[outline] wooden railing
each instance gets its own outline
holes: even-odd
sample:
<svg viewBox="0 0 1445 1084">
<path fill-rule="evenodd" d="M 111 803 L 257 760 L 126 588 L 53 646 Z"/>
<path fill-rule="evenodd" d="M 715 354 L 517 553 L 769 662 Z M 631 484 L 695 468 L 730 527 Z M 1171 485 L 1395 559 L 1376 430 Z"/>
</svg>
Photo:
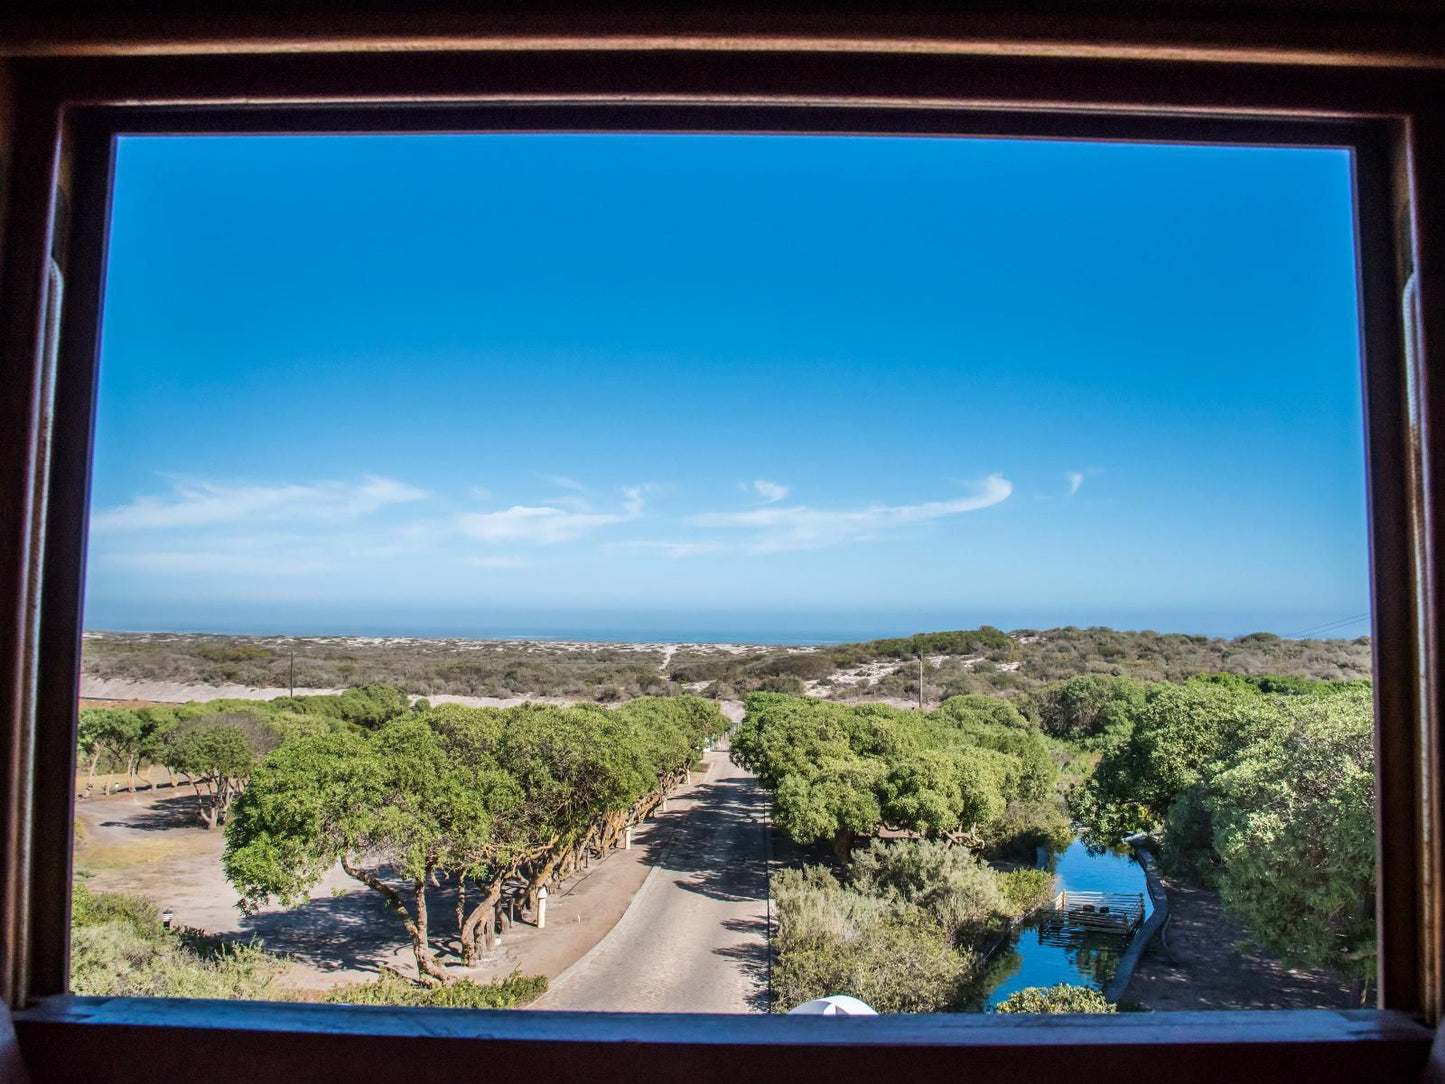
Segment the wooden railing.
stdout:
<svg viewBox="0 0 1445 1084">
<path fill-rule="evenodd" d="M 1079 927 L 1129 933 L 1142 924 L 1145 914 L 1144 894 L 1113 893 L 1063 890 L 1055 897 L 1051 909 L 1053 921 Z"/>
</svg>

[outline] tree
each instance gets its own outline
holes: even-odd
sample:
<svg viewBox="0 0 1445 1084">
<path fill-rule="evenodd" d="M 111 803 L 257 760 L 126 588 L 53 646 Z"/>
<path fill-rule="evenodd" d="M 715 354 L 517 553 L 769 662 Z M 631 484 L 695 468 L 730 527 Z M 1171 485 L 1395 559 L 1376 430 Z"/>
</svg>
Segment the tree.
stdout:
<svg viewBox="0 0 1445 1084">
<path fill-rule="evenodd" d="M 800 844 L 827 840 L 845 866 L 855 839 L 886 827 L 932 838 L 975 838 L 981 827 L 1001 815 L 1010 801 L 1041 798 L 1052 793 L 1055 769 L 1044 740 L 1008 703 L 977 697 L 953 697 L 931 714 L 870 703 L 851 707 L 814 699 L 757 693 L 748 697 L 745 718 L 732 740 L 733 756 L 751 768 L 774 794 L 774 815 L 778 826 Z"/>
<path fill-rule="evenodd" d="M 1357 1002 L 1376 972 L 1373 716 L 1368 696 L 1291 700 L 1289 728 L 1247 749 L 1234 764 L 1214 777 L 1210 802 L 1219 867 L 1218 888 L 1225 908 L 1244 922 L 1261 943 L 1293 966 L 1327 967 L 1354 980 Z"/>
<path fill-rule="evenodd" d="M 419 975 L 425 982 L 447 979 L 429 940 L 426 904 L 429 887 L 452 878 L 457 890 L 456 922 L 462 957 L 469 964 L 493 941 L 502 889 L 510 877 L 524 876 L 532 892 L 555 873 L 613 844 L 624 826 L 642 817 L 679 779 L 708 737 L 727 724 L 716 706 L 692 697 L 635 702 L 612 711 L 593 706 L 526 705 L 504 711 L 444 705 L 395 717 L 371 732 L 350 728 L 304 735 L 272 752 L 257 766 L 228 823 L 225 870 L 250 909 L 274 897 L 285 903 L 299 902 L 335 861 L 349 875 L 381 895 L 412 941 Z"/>
<path fill-rule="evenodd" d="M 928 838 L 936 838 L 958 831 L 969 832 L 1002 814 L 1006 805 L 999 765 L 975 751 L 927 749 L 893 765 L 882 785 L 884 819 L 889 825 L 917 832 Z"/>
<path fill-rule="evenodd" d="M 1044 732 L 1052 736 L 1075 741 L 1101 738 L 1108 733 L 1126 731 L 1145 704 L 1146 686 L 1132 679 L 1101 674 L 1087 674 L 1052 683 L 1030 694 L 1025 701 L 1028 714 L 1037 721 Z"/>
<path fill-rule="evenodd" d="M 311 887 L 338 861 L 346 874 L 379 894 L 412 942 L 419 980 L 441 982 L 447 977 L 430 946 L 426 891 L 436 872 L 469 848 L 470 840 L 455 838 L 454 830 L 485 832 L 487 813 L 472 802 L 431 731 L 422 721 L 410 720 L 390 724 L 370 739 L 344 732 L 307 737 L 275 751 L 257 766 L 251 785 L 237 801 L 227 828 L 223 866 L 229 880 L 242 892 L 241 907 L 252 912 L 273 897 L 288 905 L 304 902 Z M 390 880 L 401 880 L 400 891 Z"/>
<path fill-rule="evenodd" d="M 135 712 L 124 708 L 86 709 L 81 732 L 82 740 L 88 743 L 91 754 L 91 775 L 100 757 L 107 756 L 125 764 L 129 791 L 134 792 L 134 778 L 137 764 L 147 740 L 146 725 Z"/>
<path fill-rule="evenodd" d="M 1184 685 L 1160 685 L 1152 691 L 1126 743 L 1106 753 L 1083 791 L 1071 797 L 1077 816 L 1104 837 L 1116 837 L 1138 830 L 1150 830 L 1163 822 L 1172 803 L 1183 792 L 1210 777 L 1230 755 L 1284 725 L 1277 700 L 1202 682 Z"/>
<path fill-rule="evenodd" d="M 790 774 L 782 780 L 774 795 L 774 818 L 779 827 L 796 841 L 806 843 L 827 839 L 841 865 L 847 864 L 856 837 L 876 830 L 884 818 L 878 793 L 882 763 L 850 754 L 820 761 L 811 772 Z"/>
<path fill-rule="evenodd" d="M 1076 805 L 1081 816 L 1107 837 L 1134 828 L 1164 828 L 1163 860 L 1173 869 L 1215 884 L 1226 912 L 1243 922 L 1258 941 L 1291 965 L 1329 968 L 1354 979 L 1360 997 L 1374 968 L 1375 920 L 1373 709 L 1368 689 L 1262 694 L 1252 684 L 1209 680 L 1154 691 L 1127 744 L 1106 755 Z"/>
<path fill-rule="evenodd" d="M 82 708 L 79 714 L 77 737 L 77 748 L 79 754 L 86 764 L 87 774 L 87 792 L 93 788 L 93 784 L 99 761 L 106 751 L 107 714 L 111 709 L 99 708 Z"/>
<path fill-rule="evenodd" d="M 210 831 L 225 821 L 237 796 L 243 792 L 259 757 L 279 743 L 279 739 L 266 721 L 255 715 L 240 713 L 228 713 L 203 717 L 179 724 L 168 734 L 161 753 L 169 769 L 186 774 L 196 794 L 199 817 Z"/>
</svg>

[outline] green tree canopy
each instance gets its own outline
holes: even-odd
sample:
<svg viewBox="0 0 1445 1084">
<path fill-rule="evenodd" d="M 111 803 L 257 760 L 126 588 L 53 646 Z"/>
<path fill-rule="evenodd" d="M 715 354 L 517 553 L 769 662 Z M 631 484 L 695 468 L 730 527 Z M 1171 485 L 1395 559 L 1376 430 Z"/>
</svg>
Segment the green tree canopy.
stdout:
<svg viewBox="0 0 1445 1084">
<path fill-rule="evenodd" d="M 1219 859 L 1218 889 L 1224 906 L 1243 921 L 1261 942 L 1291 966 L 1326 967 L 1357 980 L 1372 980 L 1375 968 L 1375 798 L 1372 706 L 1368 697 L 1356 695 L 1293 701 L 1285 706 L 1289 725 L 1247 748 L 1212 779 L 1208 806 L 1213 822 L 1213 843 Z"/>
<path fill-rule="evenodd" d="M 1051 795 L 1056 772 L 1045 741 L 1008 703 L 981 697 L 953 697 L 931 714 L 874 704 L 851 706 L 834 702 L 757 692 L 747 698 L 745 719 L 732 738 L 733 755 L 754 771 L 774 795 L 774 817 L 780 828 L 801 844 L 827 840 L 845 863 L 855 839 L 885 827 L 933 838 L 967 835 L 976 839 L 980 828 L 1002 815 L 1010 801 L 1043 799 Z"/>
<path fill-rule="evenodd" d="M 446 978 L 427 926 L 428 887 L 450 878 L 457 889 L 457 929 L 463 961 L 470 964 L 493 937 L 503 883 L 519 874 L 535 889 L 555 871 L 614 844 L 620 831 L 643 816 L 674 786 L 704 745 L 727 726 L 717 706 L 694 698 L 666 698 L 618 707 L 527 705 L 505 710 L 439 706 L 400 714 L 371 731 L 350 728 L 306 734 L 274 750 L 257 765 L 227 824 L 226 873 L 251 909 L 274 897 L 287 904 L 300 902 L 333 864 L 380 895 L 411 938 L 419 975 L 437 982 Z"/>
<path fill-rule="evenodd" d="M 1036 720 L 1045 733 L 1055 737 L 1077 741 L 1098 738 L 1110 732 L 1126 731 L 1144 706 L 1147 688 L 1145 684 L 1126 677 L 1101 674 L 1087 674 L 1052 683 L 1028 695 L 1025 700 L 1025 707 L 1030 717 Z"/>
<path fill-rule="evenodd" d="M 1223 904 L 1260 942 L 1291 965 L 1330 968 L 1363 984 L 1373 975 L 1375 864 L 1373 705 L 1367 688 L 1264 694 L 1250 683 L 1208 680 L 1153 691 L 1127 743 L 1106 755 L 1074 805 L 1081 818 L 1106 837 L 1140 829 L 1163 829 L 1165 864 L 1216 886 Z"/>
</svg>

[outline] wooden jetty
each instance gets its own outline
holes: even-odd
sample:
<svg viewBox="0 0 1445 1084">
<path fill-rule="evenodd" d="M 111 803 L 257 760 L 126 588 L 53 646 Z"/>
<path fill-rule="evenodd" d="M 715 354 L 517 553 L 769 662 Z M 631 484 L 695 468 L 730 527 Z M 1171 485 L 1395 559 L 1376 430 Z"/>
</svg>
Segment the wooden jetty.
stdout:
<svg viewBox="0 0 1445 1084">
<path fill-rule="evenodd" d="M 1145 906 L 1143 894 L 1113 893 L 1063 890 L 1056 896 L 1051 906 L 1041 913 L 1040 918 L 1042 923 L 1073 929 L 1115 933 L 1128 936 L 1144 922 Z"/>
</svg>

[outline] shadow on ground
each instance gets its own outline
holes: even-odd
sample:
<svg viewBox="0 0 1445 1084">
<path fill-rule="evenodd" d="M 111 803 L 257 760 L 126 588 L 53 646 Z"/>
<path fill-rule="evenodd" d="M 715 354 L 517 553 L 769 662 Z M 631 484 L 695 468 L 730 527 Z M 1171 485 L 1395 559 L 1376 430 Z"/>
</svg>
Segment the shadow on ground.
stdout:
<svg viewBox="0 0 1445 1084">
<path fill-rule="evenodd" d="M 659 863 L 665 871 L 686 875 L 676 881 L 680 888 L 729 902 L 760 901 L 766 899 L 767 881 L 764 860 L 768 798 L 753 778 L 734 778 L 703 783 L 693 793 L 698 805 L 679 816 L 688 817 L 687 830 L 676 837 Z M 739 855 L 756 855 L 756 861 L 739 862 Z"/>
<path fill-rule="evenodd" d="M 139 811 L 123 820 L 108 820 L 100 822 L 101 826 L 160 832 L 183 828 L 203 828 L 204 824 L 199 817 L 200 801 L 193 793 L 156 800 L 145 810 Z"/>
<path fill-rule="evenodd" d="M 750 939 L 746 942 L 717 948 L 713 950 L 715 954 L 736 961 L 753 986 L 745 998 L 751 1011 L 763 1013 L 771 1012 L 771 993 L 769 983 L 769 957 L 766 918 L 757 919 L 725 920 L 722 925 L 730 931 L 744 935 Z"/>
</svg>

